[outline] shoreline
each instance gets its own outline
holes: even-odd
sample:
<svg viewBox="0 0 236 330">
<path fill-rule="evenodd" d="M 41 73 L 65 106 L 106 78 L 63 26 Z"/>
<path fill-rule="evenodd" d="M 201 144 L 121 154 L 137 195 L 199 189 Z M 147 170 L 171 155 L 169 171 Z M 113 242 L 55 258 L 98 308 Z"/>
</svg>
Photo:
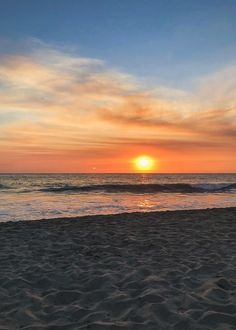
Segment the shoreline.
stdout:
<svg viewBox="0 0 236 330">
<path fill-rule="evenodd" d="M 0 222 L 0 226 L 3 224 L 7 224 L 12 223 L 12 224 L 25 222 L 28 223 L 34 222 L 61 221 L 89 220 L 90 219 L 94 221 L 95 219 L 93 218 L 104 219 L 114 219 L 122 217 L 131 216 L 139 216 L 143 217 L 151 215 L 152 216 L 156 216 L 158 219 L 160 215 L 168 218 L 170 214 L 174 215 L 176 214 L 177 218 L 182 213 L 190 214 L 195 213 L 209 211 L 211 212 L 218 211 L 220 212 L 225 210 L 232 211 L 236 211 L 236 206 L 230 207 L 232 206 L 228 207 L 211 208 L 189 209 L 184 209 L 170 210 L 158 211 L 136 212 L 124 212 L 120 213 L 102 214 L 89 215 L 62 217 L 43 218 L 31 220 L 24 219 L 20 220 L 11 220 Z"/>
<path fill-rule="evenodd" d="M 1 262 L 0 277 L 0 328 L 7 330 L 24 329 L 108 329 L 211 330 L 234 329 L 236 321 L 236 208 L 228 208 L 128 213 L 112 215 L 46 219 L 39 221 L 21 221 L 0 223 L 0 258 Z"/>
</svg>

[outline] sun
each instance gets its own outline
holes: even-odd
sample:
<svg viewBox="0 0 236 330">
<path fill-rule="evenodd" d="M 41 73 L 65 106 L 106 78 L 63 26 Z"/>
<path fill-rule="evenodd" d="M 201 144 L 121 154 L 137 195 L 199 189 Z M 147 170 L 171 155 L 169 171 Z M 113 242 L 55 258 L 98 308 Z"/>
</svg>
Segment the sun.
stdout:
<svg viewBox="0 0 236 330">
<path fill-rule="evenodd" d="M 143 155 L 134 159 L 134 163 L 137 170 L 142 171 L 150 171 L 150 170 L 154 169 L 155 162 L 153 158 L 149 156 Z"/>
</svg>

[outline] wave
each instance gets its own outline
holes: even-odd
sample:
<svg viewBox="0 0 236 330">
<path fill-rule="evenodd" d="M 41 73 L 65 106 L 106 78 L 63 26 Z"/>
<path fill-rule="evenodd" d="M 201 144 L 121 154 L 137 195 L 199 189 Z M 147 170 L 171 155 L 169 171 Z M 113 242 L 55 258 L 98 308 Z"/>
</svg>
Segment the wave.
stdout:
<svg viewBox="0 0 236 330">
<path fill-rule="evenodd" d="M 2 184 L 0 184 L 0 190 L 10 189 L 11 188 Z"/>
<path fill-rule="evenodd" d="M 59 193 L 68 192 L 97 192 L 101 191 L 111 193 L 127 192 L 128 193 L 156 193 L 160 192 L 171 193 L 192 193 L 215 192 L 222 192 L 227 191 L 236 190 L 236 183 L 228 184 L 191 184 L 178 183 L 174 184 L 108 184 L 98 185 L 78 186 L 74 186 L 66 185 L 58 187 L 47 187 L 39 190 L 45 192 Z"/>
<path fill-rule="evenodd" d="M 227 183 L 218 183 L 212 184 L 206 183 L 204 184 L 197 184 L 193 185 L 193 186 L 204 189 L 204 190 L 211 191 L 220 191 L 236 189 L 236 183 L 231 183 L 233 184 Z"/>
</svg>

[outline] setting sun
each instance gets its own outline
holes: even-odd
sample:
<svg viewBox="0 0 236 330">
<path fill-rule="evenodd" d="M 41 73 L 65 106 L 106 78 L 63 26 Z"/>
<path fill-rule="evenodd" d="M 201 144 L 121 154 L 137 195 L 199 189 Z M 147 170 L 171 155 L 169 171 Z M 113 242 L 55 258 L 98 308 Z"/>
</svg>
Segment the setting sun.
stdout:
<svg viewBox="0 0 236 330">
<path fill-rule="evenodd" d="M 149 156 L 146 156 L 142 155 L 144 156 L 140 156 L 136 158 L 135 157 L 134 163 L 136 168 L 140 171 L 149 171 L 153 169 L 154 169 L 155 162 L 153 158 Z"/>
</svg>

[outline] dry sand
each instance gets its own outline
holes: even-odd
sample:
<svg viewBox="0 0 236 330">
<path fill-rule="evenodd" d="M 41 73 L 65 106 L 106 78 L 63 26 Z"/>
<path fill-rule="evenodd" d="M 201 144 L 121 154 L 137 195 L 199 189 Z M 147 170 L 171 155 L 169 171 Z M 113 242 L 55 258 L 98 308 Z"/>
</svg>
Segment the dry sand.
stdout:
<svg viewBox="0 0 236 330">
<path fill-rule="evenodd" d="M 75 219 L 60 219 L 0 224 L 0 329 L 148 329 L 163 330 L 174 329 L 183 330 L 206 329 L 217 330 L 236 329 L 236 208 L 206 210 L 126 214 L 111 216 L 86 217 Z"/>
</svg>

